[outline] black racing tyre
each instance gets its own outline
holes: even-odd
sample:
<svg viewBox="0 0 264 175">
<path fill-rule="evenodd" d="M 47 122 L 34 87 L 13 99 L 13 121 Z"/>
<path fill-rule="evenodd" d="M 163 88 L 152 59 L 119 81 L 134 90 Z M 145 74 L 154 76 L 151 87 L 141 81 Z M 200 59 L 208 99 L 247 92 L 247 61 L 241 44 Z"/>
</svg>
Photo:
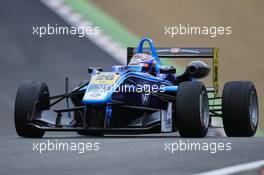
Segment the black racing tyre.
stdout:
<svg viewBox="0 0 264 175">
<path fill-rule="evenodd" d="M 234 81 L 225 83 L 223 91 L 222 107 L 223 113 L 223 123 L 225 132 L 227 136 L 234 137 L 249 137 L 254 135 L 257 129 L 258 123 L 258 102 L 257 93 L 254 84 L 250 81 Z"/>
<path fill-rule="evenodd" d="M 44 136 L 45 131 L 35 128 L 28 126 L 29 121 L 33 115 L 35 116 L 39 114 L 42 110 L 46 110 L 49 109 L 50 100 L 49 97 L 49 92 L 47 84 L 42 82 L 32 81 L 25 81 L 19 86 L 16 97 L 15 104 L 14 119 L 16 131 L 19 136 L 29 138 L 40 138 Z M 36 104 L 37 100 L 38 102 L 36 106 Z M 35 111 L 34 109 L 35 106 Z"/>
<path fill-rule="evenodd" d="M 184 82 L 179 84 L 178 89 L 176 95 L 176 124 L 178 128 L 181 137 L 202 137 L 206 136 L 208 130 L 209 124 L 209 111 L 208 96 L 206 90 L 206 89 L 203 83 L 198 81 L 192 81 L 188 82 Z"/>
</svg>

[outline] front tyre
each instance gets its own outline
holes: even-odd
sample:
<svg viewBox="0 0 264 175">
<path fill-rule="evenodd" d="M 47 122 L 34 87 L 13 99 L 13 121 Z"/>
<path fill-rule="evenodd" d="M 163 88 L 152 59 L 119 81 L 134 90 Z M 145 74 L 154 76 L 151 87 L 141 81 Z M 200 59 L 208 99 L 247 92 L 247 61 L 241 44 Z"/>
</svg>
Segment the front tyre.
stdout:
<svg viewBox="0 0 264 175">
<path fill-rule="evenodd" d="M 35 128 L 28 126 L 32 116 L 35 116 L 39 114 L 42 110 L 46 110 L 49 109 L 50 100 L 49 99 L 49 91 L 46 83 L 34 81 L 25 81 L 19 86 L 16 97 L 15 104 L 14 119 L 16 131 L 18 135 L 22 137 L 33 138 L 40 138 L 44 136 L 45 131 Z"/>
<path fill-rule="evenodd" d="M 254 84 L 250 81 L 234 81 L 225 83 L 223 91 L 222 109 L 223 111 L 223 123 L 225 132 L 227 136 L 234 137 L 249 137 L 254 135 L 257 129 L 258 123 L 258 102 L 257 93 Z"/>
<path fill-rule="evenodd" d="M 208 98 L 207 94 L 206 89 L 203 83 L 198 81 L 193 81 L 195 82 L 184 82 L 179 84 L 176 96 L 176 120 L 179 131 L 181 137 L 202 137 L 206 136 L 208 130 L 209 124 L 209 109 Z"/>
</svg>

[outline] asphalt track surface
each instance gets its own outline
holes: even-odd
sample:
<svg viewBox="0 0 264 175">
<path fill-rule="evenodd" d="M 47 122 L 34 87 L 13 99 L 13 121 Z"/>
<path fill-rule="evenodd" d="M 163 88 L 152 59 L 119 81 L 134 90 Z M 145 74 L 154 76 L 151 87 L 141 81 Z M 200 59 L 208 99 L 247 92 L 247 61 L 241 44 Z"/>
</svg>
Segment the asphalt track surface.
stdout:
<svg viewBox="0 0 264 175">
<path fill-rule="evenodd" d="M 32 35 L 32 26 L 40 26 L 49 24 L 67 25 L 66 23 L 38 1 L 32 0 L 23 1 L 5 0 L 0 1 L 0 78 L 1 82 L 0 91 L 0 163 L 0 174 L 114 174 L 190 174 L 203 172 L 228 166 L 263 159 L 264 157 L 264 138 L 239 138 L 209 137 L 202 139 L 192 139 L 188 140 L 179 138 L 177 134 L 130 136 L 106 136 L 105 138 L 83 137 L 73 133 L 47 133 L 43 139 L 24 139 L 17 136 L 14 129 L 13 122 L 13 111 L 15 95 L 19 83 L 23 80 L 32 79 L 46 81 L 50 88 L 51 93 L 56 93 L 63 92 L 64 84 L 64 78 L 69 75 L 72 87 L 82 79 L 87 79 L 87 66 L 100 66 L 105 68 L 117 63 L 112 58 L 94 45 L 88 39 L 71 36 L 52 36 L 41 38 Z M 99 151 L 90 151 L 80 154 L 75 151 L 45 151 L 41 153 L 33 149 L 33 143 L 49 142 L 54 142 L 93 143 L 97 142 L 101 145 Z M 207 151 L 175 151 L 173 155 L 168 151 L 164 151 L 164 143 L 172 142 L 178 144 L 181 140 L 182 142 L 205 143 L 225 143 L 230 142 L 232 146 L 231 151 L 219 151 L 214 154 Z"/>
</svg>

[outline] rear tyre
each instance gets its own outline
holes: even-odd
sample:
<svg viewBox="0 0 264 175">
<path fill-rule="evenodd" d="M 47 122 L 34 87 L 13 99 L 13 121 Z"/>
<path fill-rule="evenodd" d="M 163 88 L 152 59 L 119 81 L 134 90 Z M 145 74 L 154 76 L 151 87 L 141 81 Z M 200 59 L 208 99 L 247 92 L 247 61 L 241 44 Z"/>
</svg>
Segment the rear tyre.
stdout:
<svg viewBox="0 0 264 175">
<path fill-rule="evenodd" d="M 179 84 L 176 96 L 176 123 L 181 137 L 202 137 L 206 136 L 208 130 L 209 122 L 209 111 L 208 98 L 207 94 L 206 89 L 203 83 L 198 81 L 194 81 L 196 82 L 184 82 L 180 84 Z"/>
<path fill-rule="evenodd" d="M 258 123 L 258 104 L 257 93 L 255 87 L 253 83 L 249 81 L 234 81 L 225 83 L 223 91 L 222 109 L 223 111 L 223 123 L 225 132 L 227 136 L 234 137 L 249 137 L 254 135 L 257 129 Z"/>
<path fill-rule="evenodd" d="M 34 81 L 25 81 L 19 86 L 16 97 L 15 104 L 14 121 L 17 134 L 22 137 L 33 138 L 40 138 L 44 136 L 45 131 L 35 128 L 28 126 L 32 116 L 36 116 L 39 115 L 42 110 L 46 110 L 49 109 L 50 100 L 49 99 L 49 91 L 46 83 Z"/>
</svg>

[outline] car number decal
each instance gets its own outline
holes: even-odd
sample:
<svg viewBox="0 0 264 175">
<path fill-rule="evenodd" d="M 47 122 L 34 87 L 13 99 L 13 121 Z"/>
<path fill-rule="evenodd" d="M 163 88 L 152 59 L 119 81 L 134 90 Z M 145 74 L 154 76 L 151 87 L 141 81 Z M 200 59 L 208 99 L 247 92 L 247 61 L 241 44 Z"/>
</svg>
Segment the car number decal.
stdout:
<svg viewBox="0 0 264 175">
<path fill-rule="evenodd" d="M 119 76 L 119 74 L 113 73 L 101 73 L 93 76 L 90 84 L 97 84 L 112 85 L 118 80 Z"/>
</svg>

